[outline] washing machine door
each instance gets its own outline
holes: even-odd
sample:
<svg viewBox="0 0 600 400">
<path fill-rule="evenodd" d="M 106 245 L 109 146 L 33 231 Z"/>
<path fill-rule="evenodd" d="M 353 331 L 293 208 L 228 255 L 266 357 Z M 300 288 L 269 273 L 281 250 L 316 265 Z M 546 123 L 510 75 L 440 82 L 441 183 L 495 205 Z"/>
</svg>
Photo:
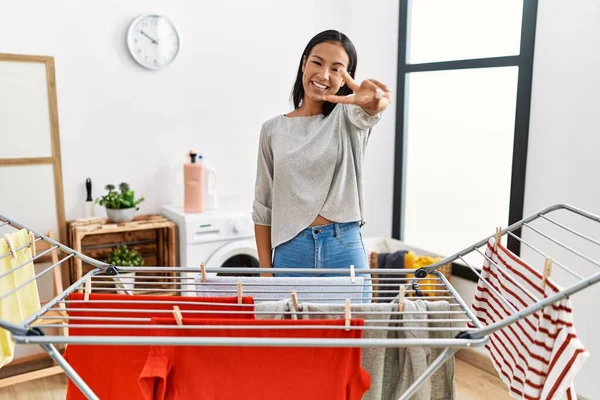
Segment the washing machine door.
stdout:
<svg viewBox="0 0 600 400">
<path fill-rule="evenodd" d="M 208 267 L 246 267 L 259 268 L 258 253 L 254 238 L 251 239 L 237 240 L 226 244 L 215 251 L 206 261 L 205 265 Z M 244 273 L 219 273 L 218 276 L 259 276 L 258 274 Z"/>
</svg>

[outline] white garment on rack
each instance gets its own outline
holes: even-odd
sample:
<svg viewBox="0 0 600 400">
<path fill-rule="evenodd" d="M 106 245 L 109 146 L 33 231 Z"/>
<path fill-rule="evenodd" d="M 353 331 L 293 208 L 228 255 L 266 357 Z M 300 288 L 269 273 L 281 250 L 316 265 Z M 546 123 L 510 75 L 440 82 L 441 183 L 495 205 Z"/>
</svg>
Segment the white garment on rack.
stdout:
<svg viewBox="0 0 600 400">
<path fill-rule="evenodd" d="M 310 301 L 324 303 L 341 303 L 347 298 L 358 301 L 363 299 L 364 283 L 364 278 L 356 276 L 353 284 L 350 277 L 230 277 L 208 276 L 206 283 L 202 283 L 200 276 L 195 279 L 195 296 L 235 296 L 237 292 L 237 282 L 242 281 L 244 295 L 252 296 L 256 303 L 263 301 L 274 301 L 291 297 L 292 289 L 297 292 L 298 301 Z"/>
<path fill-rule="evenodd" d="M 576 399 L 573 383 L 574 377 L 589 355 L 578 338 L 573 323 L 571 302 L 569 298 L 565 298 L 560 301 L 512 324 L 505 328 L 492 334 L 488 348 L 494 365 L 500 376 L 508 387 L 511 396 L 518 399 L 533 398 L 544 400 L 561 398 Z M 501 300 L 484 282 L 478 282 L 473 305 L 477 318 L 486 326 L 502 320 L 515 313 L 502 300 L 508 301 L 518 312 L 536 303 L 540 299 L 557 293 L 561 290 L 552 280 L 548 279 L 545 291 L 541 288 L 542 274 L 530 266 L 503 246 L 498 244 L 498 252 L 494 252 L 494 238 L 487 244 L 486 255 L 501 266 L 499 267 L 485 258 L 481 276 L 488 282 L 503 296 Z M 520 288 L 512 279 L 516 280 L 526 291 Z"/>
</svg>

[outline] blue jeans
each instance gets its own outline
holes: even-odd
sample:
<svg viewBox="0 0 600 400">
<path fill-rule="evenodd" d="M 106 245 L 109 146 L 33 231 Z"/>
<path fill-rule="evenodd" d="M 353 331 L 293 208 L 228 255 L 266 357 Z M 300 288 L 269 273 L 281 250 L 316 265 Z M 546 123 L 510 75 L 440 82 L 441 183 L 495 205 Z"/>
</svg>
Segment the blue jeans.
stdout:
<svg viewBox="0 0 600 400">
<path fill-rule="evenodd" d="M 325 268 L 329 269 L 344 268 L 348 269 L 352 264 L 357 269 L 369 268 L 367 256 L 358 222 L 351 222 L 347 223 L 335 223 L 319 226 L 311 226 L 305 229 L 292 239 L 275 247 L 273 262 L 273 268 Z M 349 273 L 337 274 L 323 274 L 287 273 L 275 273 L 275 276 L 284 277 L 317 276 L 349 276 Z M 365 278 L 365 295 L 370 298 L 371 294 L 369 274 L 356 275 Z"/>
</svg>

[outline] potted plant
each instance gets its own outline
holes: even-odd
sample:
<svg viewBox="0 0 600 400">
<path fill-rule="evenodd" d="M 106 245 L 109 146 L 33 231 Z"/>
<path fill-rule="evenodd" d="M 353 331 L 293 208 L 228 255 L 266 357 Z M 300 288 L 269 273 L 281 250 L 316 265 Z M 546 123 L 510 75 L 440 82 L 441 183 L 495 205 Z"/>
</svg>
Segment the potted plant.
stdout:
<svg viewBox="0 0 600 400">
<path fill-rule="evenodd" d="M 142 255 L 135 250 L 129 248 L 125 245 L 118 247 L 111 252 L 108 257 L 107 262 L 115 266 L 125 266 L 129 267 L 142 266 L 144 262 Z M 130 291 L 135 287 L 135 272 L 121 272 L 114 278 L 118 279 L 123 286 L 123 288 Z"/>
<path fill-rule="evenodd" d="M 139 209 L 138 205 L 145 200 L 141 197 L 135 200 L 135 193 L 126 182 L 122 182 L 117 190 L 115 186 L 111 184 L 106 185 L 105 189 L 109 192 L 96 200 L 97 203 L 106 208 L 107 215 L 110 221 L 119 223 L 130 221 L 135 217 L 135 212 Z"/>
</svg>

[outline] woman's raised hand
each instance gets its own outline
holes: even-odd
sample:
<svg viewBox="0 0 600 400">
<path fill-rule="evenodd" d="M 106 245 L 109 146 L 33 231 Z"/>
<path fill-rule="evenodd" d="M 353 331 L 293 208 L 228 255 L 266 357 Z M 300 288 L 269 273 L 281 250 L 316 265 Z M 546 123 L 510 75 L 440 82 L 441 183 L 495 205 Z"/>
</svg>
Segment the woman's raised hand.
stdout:
<svg viewBox="0 0 600 400">
<path fill-rule="evenodd" d="M 348 86 L 354 93 L 346 96 L 332 95 L 327 95 L 323 96 L 323 100 L 333 103 L 352 104 L 362 107 L 368 114 L 374 115 L 381 111 L 385 110 L 391 103 L 391 90 L 384 84 L 374 79 L 369 79 L 365 80 L 359 85 L 348 73 L 345 69 L 341 69 L 341 73 L 344 80 Z"/>
</svg>

